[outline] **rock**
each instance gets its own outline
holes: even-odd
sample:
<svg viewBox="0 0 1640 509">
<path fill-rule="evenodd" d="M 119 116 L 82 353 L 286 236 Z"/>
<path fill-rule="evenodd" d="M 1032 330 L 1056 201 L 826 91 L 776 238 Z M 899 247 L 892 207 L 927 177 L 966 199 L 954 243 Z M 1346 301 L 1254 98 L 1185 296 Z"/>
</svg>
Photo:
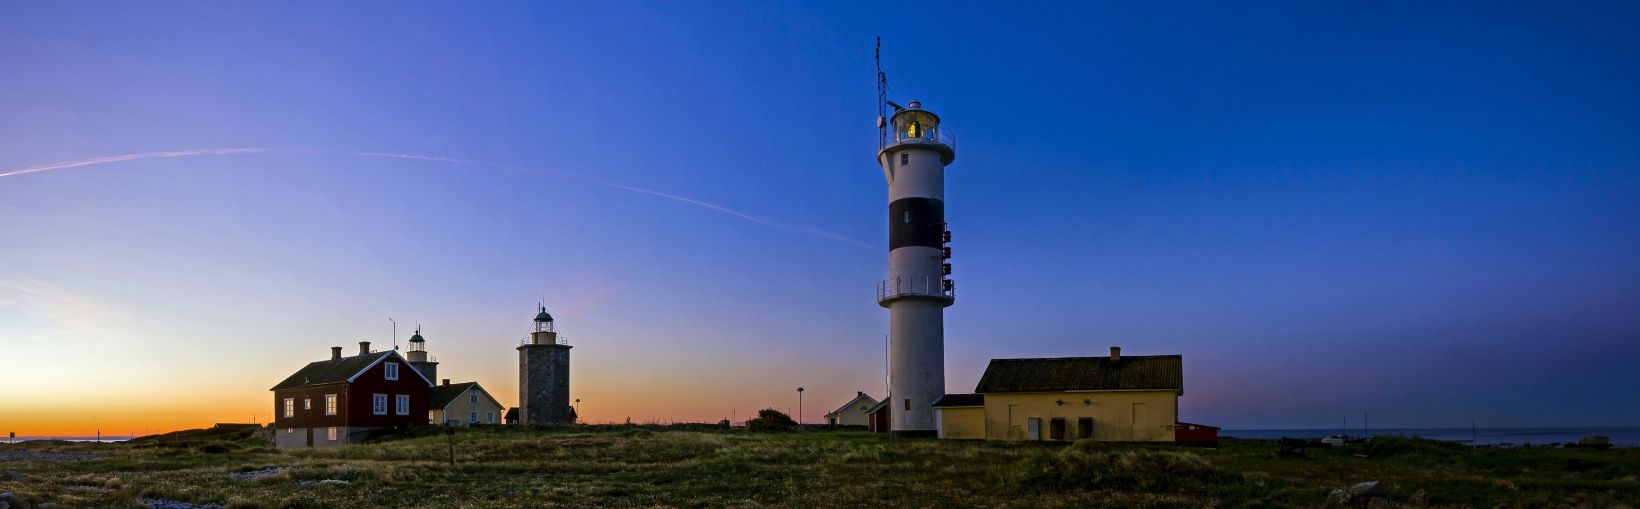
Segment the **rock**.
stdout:
<svg viewBox="0 0 1640 509">
<path fill-rule="evenodd" d="M 10 509 L 10 505 L 9 503 L 4 501 L 0 501 L 0 509 Z"/>
<path fill-rule="evenodd" d="M 1388 493 L 1386 488 L 1379 481 L 1369 481 L 1356 484 L 1347 488 L 1341 488 L 1333 490 L 1329 493 L 1326 503 L 1327 507 L 1386 507 Z M 1384 501 L 1375 506 L 1374 502 L 1380 500 Z"/>
<path fill-rule="evenodd" d="M 0 474 L 0 480 L 13 481 L 18 481 L 23 480 L 24 476 L 18 472 L 14 470 L 7 470 L 2 474 Z"/>
</svg>

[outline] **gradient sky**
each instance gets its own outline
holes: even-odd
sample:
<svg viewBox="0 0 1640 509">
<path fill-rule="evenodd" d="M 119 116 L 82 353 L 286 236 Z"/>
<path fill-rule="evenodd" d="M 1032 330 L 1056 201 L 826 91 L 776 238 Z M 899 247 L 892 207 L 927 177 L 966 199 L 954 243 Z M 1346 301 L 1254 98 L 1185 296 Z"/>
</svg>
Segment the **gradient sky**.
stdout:
<svg viewBox="0 0 1640 509">
<path fill-rule="evenodd" d="M 861 390 L 882 397 L 887 314 L 872 298 L 885 269 L 885 183 L 875 161 L 873 37 L 880 35 L 895 100 L 922 99 L 960 138 L 946 186 L 959 302 L 947 311 L 947 392 L 970 391 L 990 358 L 1101 355 L 1113 344 L 1130 354 L 1183 354 L 1187 374 L 1180 418 L 1230 427 L 1328 427 L 1368 411 L 1378 426 L 1640 425 L 1640 40 L 1640 4 L 1379 3 L 959 4 L 898 9 L 876 3 L 295 3 L 0 3 L 0 173 L 107 156 L 196 149 L 265 148 L 259 152 L 133 159 L 0 177 L 0 429 L 22 435 L 120 433 L 269 419 L 272 385 L 335 345 L 391 343 L 390 316 L 402 342 L 420 322 L 444 377 L 481 382 L 503 402 L 516 403 L 516 346 L 542 298 L 573 345 L 572 390 L 590 421 L 715 420 L 771 406 L 795 411 L 800 384 L 809 421 Z M 379 155 L 433 155 L 480 164 Z"/>
</svg>

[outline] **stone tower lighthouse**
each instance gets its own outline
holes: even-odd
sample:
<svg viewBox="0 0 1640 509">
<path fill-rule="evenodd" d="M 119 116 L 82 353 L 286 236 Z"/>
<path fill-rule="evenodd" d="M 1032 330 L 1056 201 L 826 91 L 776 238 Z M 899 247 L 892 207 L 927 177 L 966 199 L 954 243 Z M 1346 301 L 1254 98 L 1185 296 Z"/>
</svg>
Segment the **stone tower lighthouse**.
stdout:
<svg viewBox="0 0 1640 509">
<path fill-rule="evenodd" d="M 542 306 L 534 320 L 534 328 L 529 337 L 519 347 L 520 423 L 524 425 L 544 426 L 569 425 L 575 422 L 574 409 L 570 406 L 569 385 L 569 352 L 571 348 L 566 341 L 558 336 L 552 316 Z"/>
<path fill-rule="evenodd" d="M 885 128 L 877 157 L 888 183 L 889 235 L 888 276 L 877 288 L 877 303 L 889 310 L 890 432 L 898 436 L 932 436 L 936 433 L 932 404 L 944 395 L 943 310 L 954 303 L 954 283 L 950 278 L 950 236 L 944 217 L 944 171 L 955 158 L 955 141 L 950 132 L 941 130 L 939 117 L 913 100 L 904 108 L 898 107 L 885 124 L 879 117 L 879 126 Z"/>
<path fill-rule="evenodd" d="M 429 356 L 426 350 L 425 338 L 420 334 L 419 325 L 414 334 L 410 339 L 405 359 L 416 369 L 429 380 L 438 380 L 436 370 L 439 363 Z"/>
</svg>

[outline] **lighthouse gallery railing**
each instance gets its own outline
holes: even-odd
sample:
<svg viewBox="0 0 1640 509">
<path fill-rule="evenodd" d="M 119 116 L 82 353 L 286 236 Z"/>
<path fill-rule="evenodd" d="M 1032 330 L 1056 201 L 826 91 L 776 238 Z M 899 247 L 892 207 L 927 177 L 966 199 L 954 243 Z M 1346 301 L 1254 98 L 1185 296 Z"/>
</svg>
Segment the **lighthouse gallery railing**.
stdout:
<svg viewBox="0 0 1640 509">
<path fill-rule="evenodd" d="M 877 298 L 879 302 L 902 297 L 939 297 L 951 299 L 955 298 L 954 285 L 952 290 L 945 290 L 942 278 L 923 276 L 903 276 L 882 281 L 877 285 Z"/>
</svg>

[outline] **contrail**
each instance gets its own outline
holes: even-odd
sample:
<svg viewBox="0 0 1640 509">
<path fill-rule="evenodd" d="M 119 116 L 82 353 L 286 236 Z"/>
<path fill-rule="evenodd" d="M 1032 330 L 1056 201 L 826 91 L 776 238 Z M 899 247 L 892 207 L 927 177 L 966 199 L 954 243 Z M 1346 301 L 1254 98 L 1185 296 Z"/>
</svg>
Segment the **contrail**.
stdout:
<svg viewBox="0 0 1640 509">
<path fill-rule="evenodd" d="M 128 154 L 43 164 L 0 172 L 0 178 L 40 172 L 147 159 L 183 157 L 276 153 L 302 153 L 343 155 L 361 157 L 401 159 L 485 167 L 504 170 L 553 175 L 577 180 L 604 187 L 657 197 L 719 212 L 762 225 L 791 232 L 809 235 L 877 252 L 883 251 L 880 247 L 817 228 L 778 221 L 742 212 L 720 205 L 679 195 L 618 183 L 583 174 L 558 170 L 551 170 L 430 155 L 375 152 L 363 152 L 245 147 L 240 148 L 202 149 Z"/>
</svg>

